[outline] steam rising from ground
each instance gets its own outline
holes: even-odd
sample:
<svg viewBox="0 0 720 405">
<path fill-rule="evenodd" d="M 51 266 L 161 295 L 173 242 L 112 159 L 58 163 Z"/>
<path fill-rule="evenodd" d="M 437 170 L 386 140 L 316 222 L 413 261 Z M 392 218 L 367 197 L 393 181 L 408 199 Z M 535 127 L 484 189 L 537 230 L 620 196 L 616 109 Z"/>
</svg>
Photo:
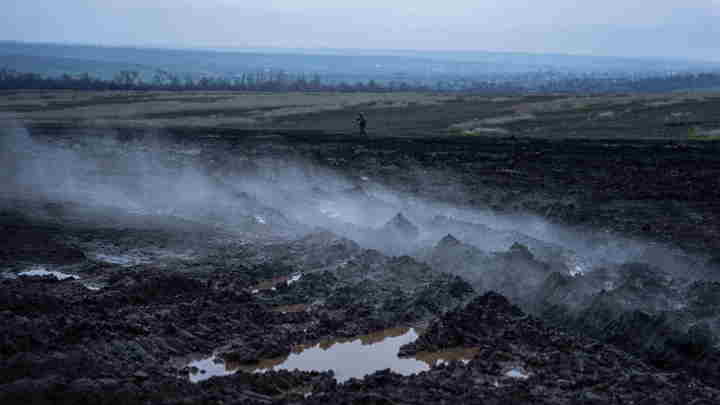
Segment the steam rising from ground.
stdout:
<svg viewBox="0 0 720 405">
<path fill-rule="evenodd" d="M 447 233 L 485 252 L 506 251 L 517 242 L 527 247 L 534 255 L 548 262 L 560 262 L 571 275 L 588 272 L 592 269 L 638 260 L 686 275 L 690 268 L 697 268 L 697 260 L 660 247 L 619 237 L 600 230 L 582 233 L 556 226 L 534 216 L 503 216 L 445 203 L 422 200 L 406 192 L 389 189 L 373 179 L 317 166 L 293 155 L 293 151 L 280 144 L 269 143 L 230 151 L 209 150 L 206 146 L 163 141 L 159 134 L 147 134 L 138 141 L 120 142 L 114 133 L 70 137 L 46 141 L 34 140 L 23 127 L 6 128 L 0 137 L 1 184 L 5 197 L 41 199 L 82 206 L 107 206 L 134 214 L 178 217 L 248 234 L 296 237 L 313 231 L 320 227 L 358 242 L 362 247 L 374 248 L 393 255 L 406 254 L 421 256 L 423 250 L 432 249 Z M 419 229 L 418 235 L 394 234 L 385 224 L 399 213 Z"/>
</svg>

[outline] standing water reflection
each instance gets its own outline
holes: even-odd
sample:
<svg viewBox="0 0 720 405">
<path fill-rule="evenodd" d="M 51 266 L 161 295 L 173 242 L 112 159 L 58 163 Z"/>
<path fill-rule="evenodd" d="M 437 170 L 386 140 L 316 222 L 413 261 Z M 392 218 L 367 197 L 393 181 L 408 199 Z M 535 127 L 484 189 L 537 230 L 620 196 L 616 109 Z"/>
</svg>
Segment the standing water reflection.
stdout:
<svg viewBox="0 0 720 405">
<path fill-rule="evenodd" d="M 263 372 L 269 370 L 287 370 L 320 371 L 333 370 L 339 383 L 352 378 L 361 378 L 376 371 L 388 368 L 403 375 L 409 375 L 428 370 L 434 365 L 453 360 L 469 361 L 478 351 L 473 349 L 459 349 L 430 353 L 420 353 L 413 357 L 402 358 L 398 357 L 400 347 L 417 339 L 418 334 L 416 329 L 406 328 L 396 328 L 354 338 L 326 341 L 315 345 L 299 346 L 290 355 L 280 358 L 263 360 L 253 365 L 226 364 L 216 356 L 192 362 L 187 366 L 197 368 L 197 372 L 190 374 L 190 381 L 198 382 L 214 376 L 230 375 L 239 370 L 250 372 Z"/>
</svg>

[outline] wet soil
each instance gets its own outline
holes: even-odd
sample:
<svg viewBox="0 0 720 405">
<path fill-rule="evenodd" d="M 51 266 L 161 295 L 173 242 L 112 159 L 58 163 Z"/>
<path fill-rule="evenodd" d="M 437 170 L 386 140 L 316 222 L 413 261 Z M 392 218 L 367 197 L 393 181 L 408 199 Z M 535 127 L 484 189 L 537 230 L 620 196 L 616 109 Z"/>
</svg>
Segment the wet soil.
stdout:
<svg viewBox="0 0 720 405">
<path fill-rule="evenodd" d="M 529 138 L 365 138 L 301 132 L 252 133 L 243 130 L 171 131 L 161 137 L 134 130 L 119 130 L 109 135 L 48 126 L 31 128 L 31 138 L 39 144 L 106 158 L 155 144 L 167 176 L 197 167 L 220 193 L 200 201 L 157 200 L 133 168 L 96 167 L 80 174 L 81 183 L 98 180 L 121 183 L 139 205 L 119 204 L 120 198 L 100 201 L 19 186 L 14 177 L 0 201 L 0 259 L 0 403 L 444 403 L 548 404 L 603 403 L 711 404 L 720 402 L 718 339 L 720 329 L 718 235 L 720 157 L 717 143 L 669 140 L 560 140 Z M 319 369 L 252 371 L 268 360 L 289 357 L 300 346 L 349 339 L 392 328 L 415 326 L 422 321 L 430 326 L 391 357 L 414 355 L 432 364 L 410 375 L 371 369 L 353 379 Z M 195 383 L 190 380 L 192 361 L 213 356 L 241 371 Z M 472 361 L 438 361 L 432 357 L 450 348 L 473 351 Z M 99 153 L 94 137 L 111 138 L 110 152 Z M 39 267 L 75 277 L 22 273 Z M 257 179 L 252 188 L 237 186 L 236 178 Z"/>
</svg>

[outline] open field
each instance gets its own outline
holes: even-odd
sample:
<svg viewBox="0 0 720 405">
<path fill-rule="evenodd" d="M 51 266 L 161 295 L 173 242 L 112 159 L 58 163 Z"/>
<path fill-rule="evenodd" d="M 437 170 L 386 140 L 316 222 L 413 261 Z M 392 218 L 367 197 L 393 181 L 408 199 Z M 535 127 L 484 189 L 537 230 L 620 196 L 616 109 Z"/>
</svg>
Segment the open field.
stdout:
<svg viewBox="0 0 720 405">
<path fill-rule="evenodd" d="M 682 140 L 690 134 L 698 135 L 720 129 L 720 94 L 712 93 L 689 94 L 596 96 L 580 97 L 554 96 L 497 97 L 400 93 L 336 93 L 291 93 L 287 94 L 214 92 L 209 93 L 157 92 L 41 92 L 6 92 L 0 96 L 0 112 L 29 125 L 66 125 L 88 127 L 207 128 L 224 128 L 254 131 L 314 131 L 320 133 L 353 133 L 352 120 L 359 110 L 367 113 L 371 135 L 376 137 L 437 136 L 462 133 L 484 133 L 523 137 L 564 138 L 657 138 Z"/>
<path fill-rule="evenodd" d="M 408 94 L 308 94 L 14 92 L 0 96 L 0 185 L 0 235 L 9 235 L 0 245 L 0 393 L 1 403 L 280 403 L 497 403 L 534 404 L 623 403 L 712 404 L 720 402 L 720 202 L 720 94 L 491 97 Z M 369 376 L 326 373 L 301 356 L 351 348 L 353 341 L 362 353 L 345 352 L 334 361 L 378 370 Z M 399 355 L 419 368 L 383 370 L 372 361 Z M 352 120 L 359 110 L 368 116 L 370 137 L 355 135 Z M 394 340 L 403 344 L 381 353 L 371 350 Z M 283 364 L 305 364 L 300 371 L 282 368 Z"/>
</svg>

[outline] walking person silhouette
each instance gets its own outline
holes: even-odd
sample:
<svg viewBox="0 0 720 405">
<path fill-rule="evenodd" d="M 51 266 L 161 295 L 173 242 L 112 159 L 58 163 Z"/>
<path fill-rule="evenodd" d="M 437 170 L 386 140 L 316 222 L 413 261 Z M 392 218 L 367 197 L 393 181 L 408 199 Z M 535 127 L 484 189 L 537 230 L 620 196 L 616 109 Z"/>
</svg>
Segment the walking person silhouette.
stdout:
<svg viewBox="0 0 720 405">
<path fill-rule="evenodd" d="M 366 128 L 367 124 L 367 120 L 362 112 L 360 112 L 355 120 L 356 125 L 357 124 L 359 131 L 362 136 L 367 136 Z"/>
</svg>

